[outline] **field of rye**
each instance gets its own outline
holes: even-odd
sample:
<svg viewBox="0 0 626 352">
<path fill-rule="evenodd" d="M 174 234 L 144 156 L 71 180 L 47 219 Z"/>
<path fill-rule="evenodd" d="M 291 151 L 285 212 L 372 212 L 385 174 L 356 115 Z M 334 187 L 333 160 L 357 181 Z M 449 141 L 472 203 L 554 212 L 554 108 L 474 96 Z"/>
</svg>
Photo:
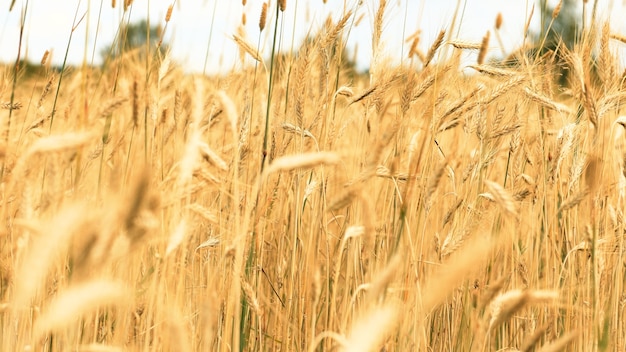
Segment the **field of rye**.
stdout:
<svg viewBox="0 0 626 352">
<path fill-rule="evenodd" d="M 125 52 L 102 67 L 64 67 L 62 72 L 47 65 L 28 75 L 23 65 L 6 65 L 1 68 L 0 225 L 0 351 L 623 351 L 626 347 L 624 210 L 626 179 L 625 117 L 620 117 L 626 96 L 620 62 L 611 51 L 625 39 L 600 21 L 587 21 L 577 47 L 544 52 L 520 49 L 507 66 L 484 59 L 495 41 L 467 42 L 443 30 L 432 43 L 409 37 L 402 65 L 390 65 L 379 43 L 386 18 L 386 1 L 381 1 L 372 17 L 372 66 L 367 74 L 353 72 L 342 54 L 351 29 L 365 10 L 358 4 L 327 20 L 311 39 L 298 48 L 279 48 L 282 20 L 293 3 L 271 1 L 260 21 L 260 33 L 233 36 L 241 50 L 239 69 L 211 77 L 188 73 L 165 52 L 138 49 Z M 274 56 L 258 54 L 257 36 L 265 36 Z M 555 77 L 566 70 L 567 85 L 558 85 Z M 491 38 L 496 37 L 501 18 L 494 21 Z M 473 51 L 472 63 L 460 59 Z"/>
</svg>

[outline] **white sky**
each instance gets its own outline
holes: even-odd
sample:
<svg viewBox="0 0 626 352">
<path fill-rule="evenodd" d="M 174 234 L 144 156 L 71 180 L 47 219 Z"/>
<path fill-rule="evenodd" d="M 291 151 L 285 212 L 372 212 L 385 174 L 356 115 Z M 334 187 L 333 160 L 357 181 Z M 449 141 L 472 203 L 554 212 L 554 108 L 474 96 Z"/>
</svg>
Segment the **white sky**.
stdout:
<svg viewBox="0 0 626 352">
<path fill-rule="evenodd" d="M 486 31 L 491 30 L 490 56 L 503 55 L 493 32 L 495 18 L 500 11 L 504 19 L 500 34 L 507 53 L 520 45 L 525 21 L 535 0 L 388 0 L 388 7 L 384 19 L 383 40 L 386 54 L 397 62 L 401 55 L 404 23 L 406 17 L 404 38 L 421 29 L 420 48 L 425 51 L 442 28 L 449 28 L 458 2 L 466 7 L 457 39 L 480 42 Z M 95 63 L 100 63 L 100 49 L 112 41 L 123 15 L 121 3 L 125 0 L 118 0 L 116 9 L 111 7 L 112 0 L 29 0 L 27 12 L 22 55 L 26 54 L 31 61 L 38 62 L 46 50 L 52 50 L 54 63 L 59 64 L 63 61 L 75 14 L 78 8 L 78 17 L 86 16 L 75 29 L 69 51 L 68 61 L 73 64 L 80 64 L 85 56 L 90 63 L 95 44 Z M 238 66 L 237 47 L 230 37 L 241 23 L 242 13 L 246 12 L 247 20 L 246 32 L 249 43 L 256 44 L 259 34 L 258 23 L 262 0 L 248 0 L 244 7 L 241 0 L 177 0 L 166 35 L 172 49 L 172 57 L 189 71 L 202 72 L 205 60 L 213 10 L 217 1 L 215 21 L 206 72 L 224 71 Z M 289 49 L 293 32 L 295 27 L 296 47 L 309 31 L 315 32 L 330 13 L 336 21 L 343 12 L 344 5 L 352 9 L 359 0 L 328 0 L 326 5 L 321 0 L 287 0 L 287 9 L 284 16 L 283 47 Z M 0 18 L 0 61 L 14 63 L 17 53 L 21 12 L 28 1 L 17 0 L 12 12 L 7 11 L 10 1 L 3 2 Z M 372 23 L 379 0 L 362 0 L 362 5 L 358 7 L 357 18 L 363 14 L 360 24 L 351 31 L 348 42 L 350 54 L 358 44 L 358 62 L 360 67 L 367 67 L 370 62 Z M 132 6 L 131 23 L 146 18 L 149 12 L 151 24 L 163 23 L 168 6 L 175 0 L 135 0 Z M 599 0 L 602 18 L 611 18 L 612 30 L 626 35 L 626 0 Z M 266 58 L 269 54 L 273 19 L 271 16 L 260 40 Z M 613 42 L 613 48 L 623 51 L 624 45 Z M 536 8 L 534 15 L 536 29 L 539 12 Z M 98 14 L 102 6 L 101 19 L 98 27 Z M 277 0 L 270 0 L 274 7 Z M 97 41 L 95 29 L 99 29 Z"/>
</svg>

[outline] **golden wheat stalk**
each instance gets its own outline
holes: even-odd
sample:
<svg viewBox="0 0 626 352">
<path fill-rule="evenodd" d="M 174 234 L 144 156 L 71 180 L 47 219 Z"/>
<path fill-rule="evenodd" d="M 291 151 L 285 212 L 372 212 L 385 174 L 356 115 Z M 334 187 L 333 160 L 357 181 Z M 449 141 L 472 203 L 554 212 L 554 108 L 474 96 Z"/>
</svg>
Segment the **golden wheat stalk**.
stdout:
<svg viewBox="0 0 626 352">
<path fill-rule="evenodd" d="M 495 202 L 507 213 L 514 216 L 518 215 L 515 203 L 513 197 L 501 186 L 498 183 L 487 180 L 483 181 L 489 192 L 486 196 L 491 199 Z"/>
<path fill-rule="evenodd" d="M 236 34 L 232 34 L 232 38 L 240 48 L 244 50 L 247 53 L 255 60 L 261 63 L 263 62 L 263 60 L 261 56 L 258 52 L 252 45 L 247 42 L 240 36 Z"/>
<path fill-rule="evenodd" d="M 74 285 L 59 293 L 42 314 L 35 322 L 34 331 L 35 341 L 48 332 L 63 328 L 74 322 L 81 316 L 105 306 L 122 306 L 127 303 L 130 296 L 130 292 L 125 285 L 119 282 L 108 280 L 94 280 Z"/>
<path fill-rule="evenodd" d="M 298 169 L 305 169 L 315 167 L 320 165 L 337 164 L 342 160 L 339 155 L 333 152 L 311 152 L 309 153 L 304 153 L 285 156 L 279 158 L 273 161 L 269 166 L 266 172 L 267 175 L 277 172 Z"/>
</svg>

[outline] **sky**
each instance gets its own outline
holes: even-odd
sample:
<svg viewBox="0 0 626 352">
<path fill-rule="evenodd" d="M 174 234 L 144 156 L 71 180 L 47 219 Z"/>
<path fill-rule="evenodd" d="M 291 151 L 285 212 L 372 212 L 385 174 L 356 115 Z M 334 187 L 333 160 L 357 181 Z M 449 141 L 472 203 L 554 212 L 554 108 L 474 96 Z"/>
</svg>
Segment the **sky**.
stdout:
<svg viewBox="0 0 626 352">
<path fill-rule="evenodd" d="M 248 42 L 254 45 L 259 41 L 265 57 L 269 56 L 276 0 L 270 0 L 270 16 L 265 30 L 260 33 L 258 24 L 263 0 L 135 0 L 126 13 L 123 9 L 123 0 L 16 0 L 12 11 L 8 11 L 11 1 L 5 1 L 0 10 L 0 62 L 14 62 L 18 54 L 20 23 L 25 16 L 24 35 L 21 56 L 38 63 L 46 50 L 51 50 L 53 64 L 58 65 L 63 61 L 71 34 L 68 56 L 69 64 L 81 64 L 85 58 L 88 63 L 100 64 L 102 48 L 111 43 L 122 20 L 136 22 L 149 17 L 152 24 L 165 24 L 165 15 L 169 6 L 173 4 L 173 12 L 165 32 L 165 39 L 171 47 L 171 58 L 189 72 L 223 73 L 242 64 L 237 58 L 238 49 L 232 38 L 242 24 L 242 15 L 246 16 L 245 36 Z M 497 57 L 512 51 L 522 43 L 524 25 L 535 0 L 389 0 L 384 18 L 382 39 L 385 56 L 397 64 L 408 49 L 404 39 L 421 29 L 420 50 L 426 51 L 441 29 L 453 30 L 454 39 L 479 43 L 487 31 L 491 31 L 489 56 Z M 293 41 L 295 49 L 308 33 L 315 33 L 330 14 L 335 21 L 341 17 L 345 8 L 356 9 L 357 26 L 351 28 L 348 38 L 349 53 L 356 51 L 358 66 L 363 69 L 368 67 L 372 56 L 371 49 L 372 26 L 379 0 L 327 0 L 325 5 L 322 0 L 287 0 L 287 8 L 280 20 L 283 48 L 290 49 Z M 612 31 L 626 36 L 626 0 L 602 0 L 599 4 L 601 19 L 611 19 Z M 503 43 L 502 48 L 494 35 L 494 24 L 497 13 L 502 13 L 503 23 L 498 33 Z M 464 11 L 460 27 L 450 28 L 458 4 Z M 621 56 L 626 49 L 626 45 L 612 41 L 612 49 Z M 531 28 L 538 28 L 539 10 L 535 9 Z M 473 54 L 468 52 L 465 60 L 471 60 Z"/>
</svg>

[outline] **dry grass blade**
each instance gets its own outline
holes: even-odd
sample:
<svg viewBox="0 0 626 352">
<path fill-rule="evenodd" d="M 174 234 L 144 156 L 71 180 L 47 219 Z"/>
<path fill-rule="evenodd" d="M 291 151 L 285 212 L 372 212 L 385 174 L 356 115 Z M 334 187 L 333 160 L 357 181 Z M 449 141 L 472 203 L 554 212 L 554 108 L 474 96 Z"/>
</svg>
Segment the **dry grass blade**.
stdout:
<svg viewBox="0 0 626 352">
<path fill-rule="evenodd" d="M 481 90 L 483 89 L 480 86 L 475 88 L 449 106 L 446 110 L 442 113 L 437 126 L 437 131 L 442 132 L 452 128 L 460 123 L 460 118 L 455 118 L 448 122 L 447 123 L 445 119 L 459 111 L 464 104 Z"/>
<path fill-rule="evenodd" d="M 488 104 L 492 102 L 499 97 L 505 94 L 522 83 L 523 83 L 525 79 L 522 75 L 518 75 L 511 78 L 507 81 L 495 87 L 488 96 L 484 99 L 480 101 L 480 104 Z"/>
<path fill-rule="evenodd" d="M 23 106 L 22 103 L 18 102 L 12 102 L 14 103 L 8 102 L 4 102 L 6 103 L 0 103 L 0 108 L 7 110 L 19 110 Z"/>
<path fill-rule="evenodd" d="M 128 291 L 124 285 L 118 282 L 106 280 L 96 280 L 72 286 L 59 294 L 50 304 L 42 314 L 36 321 L 34 326 L 36 340 L 47 332 L 62 328 L 76 321 L 81 316 L 96 310 L 100 307 L 114 305 L 119 306 L 125 304 L 130 296 Z"/>
<path fill-rule="evenodd" d="M 468 42 L 464 41 L 457 40 L 447 41 L 446 43 L 458 49 L 473 50 L 480 50 L 481 46 L 481 43 Z"/>
<path fill-rule="evenodd" d="M 232 37 L 233 39 L 241 49 L 242 49 L 247 53 L 255 60 L 262 63 L 263 61 L 262 57 L 260 55 L 256 49 L 250 44 L 245 41 L 242 37 L 236 34 L 235 33 Z"/>
<path fill-rule="evenodd" d="M 546 324 L 546 325 L 540 327 L 535 330 L 531 335 L 526 338 L 521 348 L 520 349 L 521 352 L 527 352 L 534 351 L 534 347 L 538 344 L 542 337 L 546 332 L 549 328 L 551 326 Z"/>
<path fill-rule="evenodd" d="M 588 158 L 588 162 L 585 171 L 585 180 L 587 188 L 591 193 L 596 193 L 601 185 L 602 161 L 598 156 L 593 155 Z"/>
<path fill-rule="evenodd" d="M 238 117 L 236 107 L 233 101 L 225 92 L 220 90 L 216 95 L 220 101 L 223 108 L 230 123 L 230 125 L 233 135 L 235 136 L 237 135 Z"/>
<path fill-rule="evenodd" d="M 203 219 L 215 224 L 216 224 L 218 223 L 218 219 L 215 213 L 212 212 L 208 209 L 197 203 L 194 203 L 187 206 L 187 210 L 188 209 L 202 217 Z"/>
<path fill-rule="evenodd" d="M 205 248 L 214 247 L 220 244 L 220 240 L 217 238 L 209 238 L 196 247 L 195 250 L 203 249 Z"/>
<path fill-rule="evenodd" d="M 625 44 L 626 44 L 626 36 L 625 36 L 621 34 L 615 33 L 611 33 L 610 36 L 610 38 L 621 42 Z"/>
<path fill-rule="evenodd" d="M 528 290 L 524 291 L 520 290 L 512 290 L 501 294 L 494 299 L 490 305 L 490 319 L 489 328 L 492 329 L 504 322 L 508 321 L 514 314 L 526 305 L 535 304 L 547 304 L 552 303 L 559 298 L 558 292 L 549 290 Z"/>
<path fill-rule="evenodd" d="M 341 194 L 329 204 L 328 210 L 335 211 L 347 206 L 356 198 L 360 196 L 361 192 L 361 188 L 359 184 L 349 186 L 346 191 Z"/>
<path fill-rule="evenodd" d="M 185 220 L 181 220 L 180 222 L 170 236 L 168 242 L 165 254 L 166 257 L 170 255 L 184 240 L 187 228 L 187 224 Z"/>
<path fill-rule="evenodd" d="M 168 310 L 167 318 L 165 323 L 167 334 L 163 339 L 165 350 L 174 350 L 182 352 L 191 352 L 195 350 L 191 348 L 190 341 L 190 337 L 187 331 L 187 318 L 182 315 L 179 309 L 171 307 Z"/>
<path fill-rule="evenodd" d="M 376 176 L 385 178 L 394 179 L 401 181 L 406 181 L 408 178 L 408 174 L 404 172 L 398 172 L 392 175 L 387 167 L 383 166 L 384 165 L 379 165 L 376 169 Z"/>
<path fill-rule="evenodd" d="M 422 289 L 422 307 L 424 315 L 446 300 L 447 296 L 466 279 L 469 274 L 479 269 L 480 264 L 488 258 L 493 245 L 488 239 L 483 238 L 479 238 L 472 241 L 468 241 L 464 248 L 459 251 L 448 259 L 443 267 L 433 276 L 438 278 L 429 283 L 426 287 Z"/>
<path fill-rule="evenodd" d="M 51 90 L 52 85 L 56 77 L 53 73 L 49 78 L 44 88 L 38 101 L 36 105 L 37 108 L 40 108 L 42 106 L 45 99 L 47 97 Z M 48 53 L 48 51 L 45 52 Z"/>
<path fill-rule="evenodd" d="M 517 211 L 513 197 L 503 188 L 498 183 L 486 180 L 484 182 L 492 197 L 494 202 L 495 202 L 507 213 L 514 216 L 518 216 Z"/>
<path fill-rule="evenodd" d="M 350 352 L 378 351 L 386 336 L 391 333 L 392 328 L 396 325 L 398 311 L 394 306 L 387 305 L 373 309 L 358 319 L 351 327 L 344 351 Z"/>
<path fill-rule="evenodd" d="M 200 155 L 208 162 L 212 165 L 217 167 L 223 171 L 228 171 L 228 164 L 204 142 L 200 141 L 198 144 Z"/>
<path fill-rule="evenodd" d="M 443 43 L 446 32 L 445 30 L 441 30 L 437 37 L 429 49 L 428 53 L 426 55 L 424 66 L 428 66 L 434 58 L 435 54 L 439 48 L 442 44 Z"/>
<path fill-rule="evenodd" d="M 492 283 L 490 283 L 488 287 L 480 298 L 478 305 L 479 310 L 482 310 L 490 304 L 503 288 L 505 284 L 509 277 L 502 277 Z"/>
<path fill-rule="evenodd" d="M 541 105 L 556 111 L 559 112 L 564 112 L 570 114 L 572 113 L 571 109 L 565 105 L 554 101 L 540 94 L 534 92 L 529 88 L 525 86 L 524 91 L 527 97 L 528 97 L 533 101 L 538 103 Z"/>
<path fill-rule="evenodd" d="M 340 158 L 339 155 L 333 152 L 312 152 L 310 153 L 305 153 L 286 156 L 281 157 L 273 161 L 268 168 L 266 172 L 267 175 L 277 172 L 297 169 L 302 168 L 311 168 L 319 165 L 330 164 L 336 164 L 340 162 Z"/>
<path fill-rule="evenodd" d="M 380 0 L 378 10 L 376 11 L 374 23 L 374 28 L 372 36 L 372 47 L 373 55 L 376 55 L 378 53 L 380 40 L 382 32 L 383 18 L 387 2 L 386 0 Z"/>
<path fill-rule="evenodd" d="M 77 352 L 122 352 L 125 350 L 124 349 L 120 347 L 110 346 L 104 344 L 92 343 L 93 344 L 81 345 L 77 347 Z"/>
<path fill-rule="evenodd" d="M 16 282 L 14 307 L 18 308 L 22 308 L 28 305 L 30 300 L 42 286 L 45 281 L 45 277 L 55 262 L 67 249 L 70 243 L 70 239 L 85 221 L 86 215 L 84 211 L 87 207 L 86 204 L 73 204 L 62 208 L 52 220 L 40 228 L 47 229 L 45 235 L 40 235 L 34 238 L 31 248 L 29 249 L 18 268 L 16 274 L 20 279 Z"/>
<path fill-rule="evenodd" d="M 49 153 L 60 152 L 75 149 L 83 146 L 93 140 L 94 134 L 87 132 L 78 132 L 76 133 L 69 133 L 51 136 L 38 139 L 35 143 L 34 142 L 25 155 L 41 153 Z"/>
<path fill-rule="evenodd" d="M 285 131 L 291 133 L 299 135 L 303 135 L 304 137 L 308 137 L 314 139 L 315 139 L 311 132 L 305 129 L 303 129 L 299 127 L 289 123 L 283 123 L 281 126 Z"/>
<path fill-rule="evenodd" d="M 516 125 L 506 126 L 501 129 L 494 131 L 489 135 L 489 139 L 494 139 L 499 138 L 517 131 L 521 128 L 521 125 L 517 124 Z"/>
<path fill-rule="evenodd" d="M 537 351 L 539 352 L 556 352 L 564 350 L 566 346 L 573 342 L 580 335 L 580 331 L 574 330 L 566 333 L 558 339 L 546 345 L 542 346 L 543 347 Z"/>
<path fill-rule="evenodd" d="M 586 82 L 584 84 L 583 95 L 584 97 L 583 104 L 587 113 L 589 120 L 594 126 L 596 129 L 598 126 L 599 117 L 596 100 L 597 100 L 592 92 L 592 86 Z"/>
<path fill-rule="evenodd" d="M 414 102 L 427 90 L 434 84 L 438 76 L 444 75 L 450 68 L 450 66 L 446 66 L 434 72 L 429 75 L 420 82 L 420 84 L 415 87 L 411 96 L 410 102 Z"/>
<path fill-rule="evenodd" d="M 364 99 L 374 93 L 375 91 L 378 87 L 377 85 L 373 85 L 373 86 L 369 88 L 362 93 L 358 96 L 353 99 L 349 104 L 350 105 L 351 105 Z"/>
<path fill-rule="evenodd" d="M 477 107 L 483 105 L 488 105 L 494 101 L 498 98 L 506 94 L 516 87 L 524 82 L 525 78 L 521 75 L 517 75 L 512 77 L 508 80 L 494 87 L 486 96 L 467 104 L 463 110 L 463 112 L 467 112 L 472 110 Z"/>
<path fill-rule="evenodd" d="M 598 109 L 598 115 L 603 116 L 607 113 L 613 109 L 619 109 L 623 106 L 626 99 L 626 92 L 617 92 L 619 93 L 610 94 L 603 96 L 600 100 L 598 104 L 599 108 Z"/>
<path fill-rule="evenodd" d="M 581 203 L 589 193 L 590 192 L 586 189 L 570 197 L 563 201 L 563 202 L 560 206 L 557 211 L 559 213 L 569 210 L 575 207 Z"/>
<path fill-rule="evenodd" d="M 489 330 L 492 330 L 497 327 L 502 323 L 508 321 L 515 313 L 521 309 L 528 303 L 529 297 L 527 291 L 514 290 L 498 295 L 490 304 L 490 313 Z"/>
<path fill-rule="evenodd" d="M 469 65 L 468 67 L 473 69 L 481 73 L 497 77 L 510 77 L 518 74 L 518 72 L 510 70 L 502 69 L 491 66 L 487 64 L 482 64 L 484 65 Z"/>
<path fill-rule="evenodd" d="M 349 98 L 353 96 L 354 94 L 353 90 L 350 87 L 346 86 L 341 86 L 335 93 L 335 98 L 340 95 Z"/>
<path fill-rule="evenodd" d="M 402 259 L 400 255 L 397 255 L 390 259 L 388 265 L 380 272 L 376 276 L 374 280 L 369 287 L 366 301 L 374 305 L 386 290 L 390 283 L 401 269 Z"/>
<path fill-rule="evenodd" d="M 448 160 L 445 160 L 439 164 L 433 174 L 429 179 L 426 189 L 426 196 L 427 202 L 435 192 L 440 182 L 444 172 L 448 164 Z"/>
<path fill-rule="evenodd" d="M 463 203 L 463 199 L 460 199 L 448 210 L 443 218 L 442 224 L 442 228 L 444 226 L 453 219 L 454 215 L 459 208 L 460 208 Z"/>
<path fill-rule="evenodd" d="M 352 11 L 350 10 L 343 14 L 342 18 L 331 28 L 330 28 L 320 40 L 319 45 L 323 50 L 329 49 L 331 45 L 333 45 L 340 34 L 345 27 L 352 16 Z"/>
<path fill-rule="evenodd" d="M 254 290 L 251 285 L 244 280 L 242 277 L 241 282 L 242 288 L 245 294 L 246 299 L 254 312 L 257 316 L 259 316 L 263 315 L 263 311 L 256 294 Z"/>
<path fill-rule="evenodd" d="M 171 59 L 169 51 L 167 51 L 160 65 L 158 73 L 158 80 L 159 84 L 168 73 L 170 67 Z"/>
</svg>

